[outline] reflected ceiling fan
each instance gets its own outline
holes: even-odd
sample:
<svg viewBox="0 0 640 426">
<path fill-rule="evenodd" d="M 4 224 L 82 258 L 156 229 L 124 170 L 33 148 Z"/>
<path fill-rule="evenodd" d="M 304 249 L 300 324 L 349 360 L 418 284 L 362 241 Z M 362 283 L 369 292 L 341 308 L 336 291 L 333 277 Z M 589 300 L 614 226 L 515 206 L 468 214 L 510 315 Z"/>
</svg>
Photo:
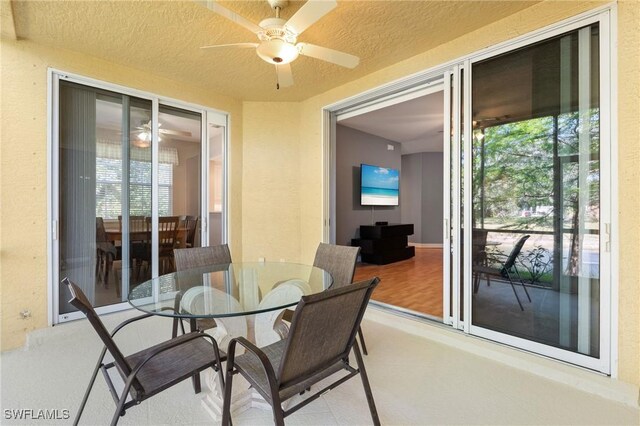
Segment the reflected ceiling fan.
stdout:
<svg viewBox="0 0 640 426">
<path fill-rule="evenodd" d="M 137 133 L 137 139 L 131 142 L 136 146 L 140 148 L 146 148 L 150 146 L 152 133 L 151 121 L 145 121 L 143 120 L 140 124 L 133 132 Z M 184 131 L 167 129 L 160 128 L 163 124 L 158 122 L 159 132 L 161 134 L 172 136 L 191 137 L 192 133 L 188 131 Z M 159 143 L 162 139 L 159 136 Z"/>
<path fill-rule="evenodd" d="M 204 49 L 229 47 L 246 48 L 255 48 L 259 57 L 265 61 L 276 66 L 277 81 L 276 88 L 293 86 L 293 78 L 290 65 L 299 55 L 308 56 L 349 68 L 355 68 L 359 63 L 359 58 L 353 55 L 327 48 L 307 43 L 297 43 L 297 39 L 304 31 L 337 6 L 336 0 L 308 0 L 288 21 L 279 17 L 281 10 L 289 4 L 288 0 L 266 0 L 275 11 L 275 18 L 268 18 L 261 21 L 258 25 L 222 6 L 215 1 L 209 0 L 201 3 L 214 12 L 244 27 L 254 33 L 260 42 L 236 43 L 200 47 Z"/>
</svg>

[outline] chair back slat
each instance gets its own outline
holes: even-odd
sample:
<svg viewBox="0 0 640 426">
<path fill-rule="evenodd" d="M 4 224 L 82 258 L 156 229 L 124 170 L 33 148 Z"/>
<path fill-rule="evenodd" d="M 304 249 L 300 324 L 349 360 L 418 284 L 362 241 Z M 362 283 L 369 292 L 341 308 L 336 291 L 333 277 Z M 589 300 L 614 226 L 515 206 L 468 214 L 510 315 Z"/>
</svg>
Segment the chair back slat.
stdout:
<svg viewBox="0 0 640 426">
<path fill-rule="evenodd" d="M 196 234 L 200 217 L 198 216 L 185 216 L 181 218 L 181 222 L 180 227 L 186 228 L 186 241 L 187 247 L 194 247 Z"/>
<path fill-rule="evenodd" d="M 158 218 L 158 224 L 159 242 L 160 246 L 173 247 L 175 243 L 178 229 L 179 221 L 179 216 L 165 216 Z M 151 226 L 150 222 L 152 218 L 147 218 L 149 227 Z"/>
<path fill-rule="evenodd" d="M 177 271 L 214 265 L 219 264 L 228 264 L 232 262 L 229 248 L 227 244 L 220 245 L 207 247 L 202 247 L 178 249 L 174 249 L 174 257 L 176 269 Z"/>
<path fill-rule="evenodd" d="M 145 216 L 136 215 L 129 216 L 129 233 L 136 232 L 148 232 L 150 229 L 150 225 L 148 225 L 147 219 Z M 120 231 L 122 231 L 122 217 L 120 214 L 118 217 Z"/>
<path fill-rule="evenodd" d="M 101 217 L 96 217 L 96 242 L 107 242 L 107 237 L 104 223 L 104 219 Z"/>
<path fill-rule="evenodd" d="M 313 265 L 325 270 L 330 273 L 333 279 L 332 288 L 337 288 L 342 286 L 351 284 L 353 279 L 357 258 L 361 247 L 352 247 L 320 243 L 317 249 Z"/>
<path fill-rule="evenodd" d="M 79 287 L 67 278 L 62 279 L 63 284 L 67 285 L 72 297 L 69 303 L 85 314 L 90 323 L 93 327 L 109 352 L 113 358 L 116 365 L 126 377 L 131 373 L 131 368 L 126 361 L 124 356 L 115 343 L 107 330 L 84 293 Z M 136 379 L 132 385 L 139 393 L 144 391 Z"/>
<path fill-rule="evenodd" d="M 302 297 L 294 313 L 287 341 L 278 371 L 278 379 L 281 388 L 304 381 L 320 369 L 327 367 L 347 357 L 354 343 L 356 334 L 372 292 L 379 281 L 378 277 L 372 279 L 326 291 L 318 294 Z"/>
<path fill-rule="evenodd" d="M 504 265 L 504 270 L 510 270 L 514 266 L 515 262 L 521 251 L 523 246 L 530 235 L 524 235 L 517 241 L 509 256 L 506 261 Z"/>
</svg>

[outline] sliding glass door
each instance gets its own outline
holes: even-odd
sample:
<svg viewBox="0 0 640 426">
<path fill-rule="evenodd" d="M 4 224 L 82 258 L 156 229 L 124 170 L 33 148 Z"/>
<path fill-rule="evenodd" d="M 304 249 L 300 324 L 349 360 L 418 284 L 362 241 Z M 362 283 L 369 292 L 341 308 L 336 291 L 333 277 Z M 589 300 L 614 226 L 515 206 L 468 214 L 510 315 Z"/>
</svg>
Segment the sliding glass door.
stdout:
<svg viewBox="0 0 640 426">
<path fill-rule="evenodd" d="M 174 271 L 173 252 L 175 248 L 197 247 L 210 244 L 219 244 L 227 241 L 224 226 L 226 198 L 225 189 L 226 115 L 163 101 L 154 97 L 101 88 L 99 84 L 54 74 L 52 80 L 54 99 L 52 107 L 52 212 L 52 249 L 53 323 L 75 318 L 79 315 L 68 302 L 70 295 L 59 283 L 66 276 L 82 288 L 92 304 L 101 312 L 127 308 L 126 302 L 129 289 L 150 277 Z M 216 212 L 215 224 L 208 229 L 211 211 Z M 215 133 L 208 128 L 215 123 Z"/>
<path fill-rule="evenodd" d="M 469 177 L 470 205 L 467 211 L 471 233 L 465 241 L 470 243 L 467 284 L 471 315 L 469 332 L 605 371 L 609 368 L 603 350 L 608 349 L 607 306 L 602 305 L 609 292 L 606 245 L 609 224 L 603 221 L 603 212 L 608 213 L 606 181 L 609 165 L 601 161 L 609 148 L 601 136 L 603 116 L 601 78 L 601 28 L 598 22 L 496 56 L 471 62 L 470 95 L 471 132 L 466 136 L 470 149 Z"/>
<path fill-rule="evenodd" d="M 68 277 L 80 286 L 96 307 L 120 303 L 137 277 L 133 267 L 145 259 L 151 269 L 151 257 L 145 258 L 150 236 L 145 218 L 151 215 L 152 194 L 151 139 L 142 146 L 131 123 L 146 123 L 151 121 L 151 101 L 63 81 L 59 85 L 59 205 L 58 234 L 59 248 L 58 273 L 59 278 Z M 68 303 L 68 298 L 64 292 L 59 299 L 59 314 L 65 314 L 74 310 Z"/>
</svg>

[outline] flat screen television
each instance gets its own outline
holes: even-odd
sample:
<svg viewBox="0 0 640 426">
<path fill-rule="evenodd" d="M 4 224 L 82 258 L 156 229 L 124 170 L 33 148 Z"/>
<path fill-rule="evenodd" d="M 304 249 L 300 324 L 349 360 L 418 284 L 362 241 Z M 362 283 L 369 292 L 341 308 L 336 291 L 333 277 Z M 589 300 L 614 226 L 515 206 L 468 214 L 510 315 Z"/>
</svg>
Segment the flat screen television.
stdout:
<svg viewBox="0 0 640 426">
<path fill-rule="evenodd" d="M 365 164 L 361 164 L 361 205 L 366 206 L 397 206 L 399 203 L 399 170 Z"/>
</svg>

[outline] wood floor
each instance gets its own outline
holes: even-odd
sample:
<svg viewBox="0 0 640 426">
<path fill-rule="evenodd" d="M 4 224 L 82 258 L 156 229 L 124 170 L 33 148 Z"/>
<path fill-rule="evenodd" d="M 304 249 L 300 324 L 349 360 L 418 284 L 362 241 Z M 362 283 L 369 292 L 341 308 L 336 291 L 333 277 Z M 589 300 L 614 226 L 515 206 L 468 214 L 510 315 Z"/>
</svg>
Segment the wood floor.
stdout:
<svg viewBox="0 0 640 426">
<path fill-rule="evenodd" d="M 441 318 L 443 311 L 443 288 L 442 249 L 438 248 L 416 248 L 415 257 L 407 260 L 386 265 L 357 264 L 354 281 L 366 279 L 376 276 L 382 280 L 372 295 L 372 299 L 385 303 Z"/>
</svg>

